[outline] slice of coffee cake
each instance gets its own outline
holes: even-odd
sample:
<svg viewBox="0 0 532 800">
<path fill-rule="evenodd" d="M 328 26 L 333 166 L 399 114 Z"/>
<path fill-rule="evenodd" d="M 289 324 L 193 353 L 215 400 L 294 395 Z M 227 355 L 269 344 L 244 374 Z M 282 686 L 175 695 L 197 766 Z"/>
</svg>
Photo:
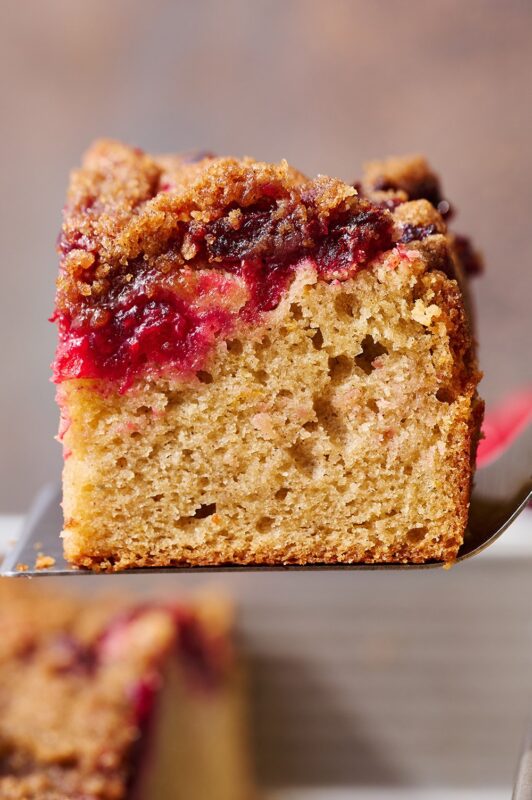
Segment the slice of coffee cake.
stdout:
<svg viewBox="0 0 532 800">
<path fill-rule="evenodd" d="M 358 188 L 324 176 L 310 180 L 286 164 L 266 164 L 249 159 L 153 157 L 115 142 L 95 143 L 72 178 L 60 242 L 61 264 L 54 317 L 60 332 L 54 369 L 62 415 L 60 435 L 64 448 L 64 543 L 66 556 L 72 563 L 97 569 L 179 564 L 451 561 L 456 555 L 465 530 L 475 450 L 482 411 L 475 389 L 479 378 L 463 294 L 463 266 L 473 253 L 446 230 L 449 205 L 440 199 L 438 181 L 422 159 L 396 159 L 372 165 Z"/>
<path fill-rule="evenodd" d="M 240 682 L 228 631 L 229 619 L 223 608 L 211 603 L 189 607 L 155 604 L 133 607 L 99 600 L 86 605 L 70 597 L 45 594 L 24 580 L 2 579 L 0 586 L 0 796 L 5 800 L 180 800 L 249 800 L 252 796 Z"/>
</svg>

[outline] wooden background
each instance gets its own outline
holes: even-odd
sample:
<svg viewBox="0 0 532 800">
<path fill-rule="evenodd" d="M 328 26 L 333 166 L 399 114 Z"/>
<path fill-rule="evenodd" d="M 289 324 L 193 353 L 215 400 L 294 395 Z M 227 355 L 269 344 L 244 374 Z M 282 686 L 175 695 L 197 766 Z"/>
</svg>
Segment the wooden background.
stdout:
<svg viewBox="0 0 532 800">
<path fill-rule="evenodd" d="M 60 467 L 60 449 L 53 441 L 57 416 L 48 373 L 56 334 L 46 320 L 51 312 L 56 263 L 54 245 L 68 172 L 92 138 L 109 134 L 153 150 L 181 150 L 204 146 L 219 153 L 250 154 L 263 159 L 286 158 L 308 173 L 324 172 L 353 179 L 362 160 L 390 153 L 425 152 L 444 176 L 445 190 L 459 211 L 459 224 L 486 251 L 487 273 L 476 285 L 484 396 L 492 402 L 513 388 L 532 383 L 531 334 L 532 273 L 530 255 L 532 100 L 532 3 L 515 0 L 372 0 L 368 2 L 341 0 L 195 0 L 191 2 L 120 0 L 21 2 L 3 0 L 0 7 L 0 58 L 2 62 L 0 327 L 1 357 L 0 428 L 0 512 L 24 510 L 40 483 L 57 477 Z"/>
</svg>

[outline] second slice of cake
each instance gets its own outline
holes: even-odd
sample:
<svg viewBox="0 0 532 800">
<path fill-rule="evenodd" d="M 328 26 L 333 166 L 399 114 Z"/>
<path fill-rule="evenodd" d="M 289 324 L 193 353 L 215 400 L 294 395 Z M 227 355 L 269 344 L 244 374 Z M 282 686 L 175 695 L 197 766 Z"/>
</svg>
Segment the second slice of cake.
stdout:
<svg viewBox="0 0 532 800">
<path fill-rule="evenodd" d="M 66 557 L 75 564 L 100 569 L 182 564 L 452 561 L 464 536 L 482 408 L 475 391 L 479 378 L 466 308 L 463 243 L 448 233 L 434 175 L 421 159 L 397 160 L 371 166 L 359 190 L 333 178 L 308 179 L 287 165 L 226 158 L 208 158 L 191 162 L 178 157 L 156 158 L 112 141 L 96 143 L 72 178 L 61 239 L 61 262 L 55 317 L 60 333 L 54 371 L 62 413 L 60 436 L 64 447 L 64 541 Z"/>
<path fill-rule="evenodd" d="M 90 604 L 65 594 L 48 593 L 22 579 L 0 579 L 0 797 L 4 800 L 233 800 L 250 800 L 254 795 L 247 740 L 241 670 L 233 646 L 229 608 L 212 597 L 189 605 L 148 601 L 135 606 L 116 599 L 92 599 Z"/>
</svg>

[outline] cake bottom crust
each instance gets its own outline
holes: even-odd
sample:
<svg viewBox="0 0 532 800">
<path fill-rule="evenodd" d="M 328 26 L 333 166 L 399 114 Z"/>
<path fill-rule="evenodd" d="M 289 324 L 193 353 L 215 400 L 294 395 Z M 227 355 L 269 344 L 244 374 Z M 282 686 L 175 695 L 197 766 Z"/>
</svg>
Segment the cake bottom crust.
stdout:
<svg viewBox="0 0 532 800">
<path fill-rule="evenodd" d="M 64 543 L 66 558 L 80 566 L 106 570 L 151 566 L 238 564 L 389 563 L 453 561 L 462 542 L 467 519 L 473 466 L 483 407 L 476 395 L 477 371 L 461 294 L 455 281 L 438 272 L 427 272 L 424 259 L 414 251 L 393 253 L 346 282 L 329 285 L 316 280 L 315 269 L 302 270 L 279 307 L 258 327 L 219 344 L 207 368 L 192 379 L 148 377 L 124 394 L 98 381 L 65 382 L 59 392 L 65 418 Z"/>
</svg>

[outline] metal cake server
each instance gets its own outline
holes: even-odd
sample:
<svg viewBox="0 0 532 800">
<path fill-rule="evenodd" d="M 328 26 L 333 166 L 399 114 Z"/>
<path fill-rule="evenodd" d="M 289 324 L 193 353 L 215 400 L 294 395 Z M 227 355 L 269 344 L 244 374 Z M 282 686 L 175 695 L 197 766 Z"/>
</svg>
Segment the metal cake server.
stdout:
<svg viewBox="0 0 532 800">
<path fill-rule="evenodd" d="M 519 762 L 512 796 L 512 800 L 532 800 L 532 726 L 529 726 L 525 737 Z"/>
<path fill-rule="evenodd" d="M 532 498 L 532 425 L 529 425 L 505 452 L 495 462 L 477 470 L 470 506 L 468 527 L 464 542 L 458 554 L 457 562 L 461 562 L 479 553 L 495 541 L 516 518 Z M 0 575 L 8 576 L 79 575 L 92 575 L 91 571 L 74 568 L 64 560 L 59 533 L 62 527 L 59 489 L 55 486 L 47 486 L 39 494 L 27 519 L 20 538 L 0 567 Z M 191 567 L 187 566 L 147 568 L 126 570 L 123 574 L 155 572 L 206 572 L 311 570 L 409 570 L 442 567 L 442 562 L 430 562 L 422 564 L 337 564 L 254 566 L 227 565 L 207 567 Z M 35 567 L 36 557 L 40 552 L 55 559 L 53 566 L 40 570 Z"/>
</svg>

